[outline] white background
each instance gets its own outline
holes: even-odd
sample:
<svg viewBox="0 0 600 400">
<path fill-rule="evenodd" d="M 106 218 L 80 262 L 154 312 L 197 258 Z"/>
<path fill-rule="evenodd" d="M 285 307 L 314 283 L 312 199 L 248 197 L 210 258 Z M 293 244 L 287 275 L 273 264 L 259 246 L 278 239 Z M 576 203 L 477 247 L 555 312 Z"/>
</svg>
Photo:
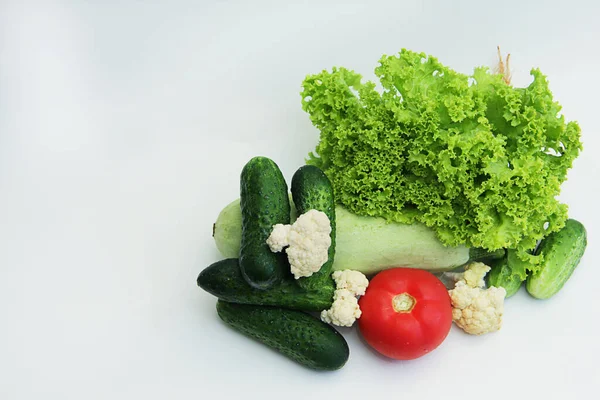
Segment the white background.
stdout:
<svg viewBox="0 0 600 400">
<path fill-rule="evenodd" d="M 41 2 L 0 0 L 0 399 L 99 399 L 318 398 L 421 399 L 426 398 L 591 399 L 598 393 L 600 377 L 598 231 L 600 95 L 599 3 L 594 1 L 417 1 L 363 2 L 307 1 L 295 4 L 282 1 L 119 1 Z M 392 362 L 377 356 L 360 341 L 355 330 L 343 330 L 352 351 L 344 369 L 329 374 L 310 371 L 228 329 L 216 316 L 214 298 L 196 287 L 196 277 L 203 268 L 220 258 L 211 236 L 211 226 L 222 207 L 238 196 L 238 177 L 243 164 L 254 155 L 273 157 L 289 180 L 319 137 L 300 105 L 300 84 L 305 75 L 338 65 L 354 69 L 370 80 L 380 55 L 397 53 L 403 47 L 432 54 L 454 69 L 468 73 L 476 66 L 494 64 L 497 45 L 511 53 L 515 85 L 528 85 L 532 66 L 543 69 L 567 119 L 581 123 L 585 150 L 577 160 L 560 197 L 588 230 L 589 247 L 578 269 L 560 294 L 548 301 L 534 301 L 523 289 L 506 303 L 505 325 L 499 333 L 472 338 L 455 327 L 441 347 L 426 357 L 410 362 Z"/>
</svg>

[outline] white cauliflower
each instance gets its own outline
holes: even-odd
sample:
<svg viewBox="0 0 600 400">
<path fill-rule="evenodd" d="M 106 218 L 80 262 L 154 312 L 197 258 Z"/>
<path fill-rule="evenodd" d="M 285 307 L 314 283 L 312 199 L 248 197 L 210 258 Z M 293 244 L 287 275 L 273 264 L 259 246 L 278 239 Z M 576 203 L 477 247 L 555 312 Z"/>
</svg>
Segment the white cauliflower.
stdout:
<svg viewBox="0 0 600 400">
<path fill-rule="evenodd" d="M 479 335 L 496 331 L 500 329 L 502 325 L 502 318 L 504 310 L 504 301 L 507 291 L 503 288 L 491 287 L 486 289 L 484 279 L 485 275 L 491 268 L 481 263 L 473 263 L 467 266 L 463 274 L 457 274 L 458 280 L 455 285 L 454 289 L 449 291 L 453 309 L 452 312 L 454 322 L 467 333 L 475 335 Z"/>
<path fill-rule="evenodd" d="M 339 326 L 351 327 L 356 319 L 360 318 L 361 314 L 362 314 L 358 304 L 358 300 L 354 293 L 347 289 L 336 289 L 333 303 L 330 309 L 321 311 L 321 320 L 334 325 Z"/>
<path fill-rule="evenodd" d="M 337 271 L 333 272 L 332 276 L 336 284 L 336 289 L 346 289 L 358 296 L 364 295 L 369 283 L 369 282 L 365 275 L 359 271 L 349 270 L 345 270 L 341 271 Z"/>
<path fill-rule="evenodd" d="M 267 240 L 267 244 L 272 252 L 282 252 L 283 248 L 289 245 L 289 237 L 292 226 L 293 225 L 275 224 L 271 233 Z"/>
<path fill-rule="evenodd" d="M 307 277 L 320 270 L 321 266 L 328 260 L 328 251 L 331 244 L 331 224 L 326 214 L 317 210 L 310 210 L 299 216 L 297 220 L 291 225 L 275 224 L 267 242 L 272 252 L 281 252 L 285 246 L 292 273 L 296 279 L 303 277 Z"/>
<path fill-rule="evenodd" d="M 454 289 L 449 292 L 451 299 L 453 308 L 452 312 L 454 322 L 467 333 L 477 335 L 493 332 L 499 330 L 502 325 L 502 319 L 504 308 L 504 299 L 506 295 L 506 290 L 501 287 L 499 288 L 493 287 L 486 289 L 469 287 L 464 281 L 459 281 Z"/>
<path fill-rule="evenodd" d="M 485 282 L 484 278 L 486 274 L 490 271 L 490 267 L 482 263 L 478 262 L 472 262 L 466 266 L 465 271 L 461 273 L 451 272 L 446 272 L 444 275 L 452 280 L 454 284 L 460 281 L 464 281 L 468 286 L 473 287 L 485 287 Z"/>
<path fill-rule="evenodd" d="M 333 303 L 330 309 L 321 312 L 321 320 L 334 325 L 339 326 L 351 327 L 354 323 L 360 317 L 362 313 L 359 307 L 357 296 L 364 295 L 369 283 L 365 275 L 358 271 L 347 270 L 335 271 L 332 275 L 336 285 L 336 289 L 334 293 Z"/>
</svg>

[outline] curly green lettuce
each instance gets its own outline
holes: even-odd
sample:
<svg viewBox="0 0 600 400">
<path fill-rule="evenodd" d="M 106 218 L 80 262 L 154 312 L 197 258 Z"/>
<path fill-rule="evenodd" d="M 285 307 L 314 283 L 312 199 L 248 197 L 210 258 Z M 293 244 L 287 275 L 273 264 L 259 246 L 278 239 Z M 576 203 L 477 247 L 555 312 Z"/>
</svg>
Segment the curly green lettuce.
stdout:
<svg viewBox="0 0 600 400">
<path fill-rule="evenodd" d="M 363 82 L 361 75 L 344 68 L 336 68 L 306 77 L 303 83 L 302 106 L 320 132 L 320 140 L 314 153 L 310 153 L 307 163 L 320 167 L 331 180 L 338 202 L 355 214 L 382 217 L 390 221 L 405 223 L 420 222 L 434 229 L 444 244 L 480 247 L 493 251 L 502 248 L 515 248 L 524 258 L 544 236 L 561 228 L 567 218 L 567 206 L 556 199 L 573 161 L 581 151 L 580 128 L 576 122 L 565 122 L 560 105 L 554 101 L 545 76 L 537 69 L 532 70 L 533 81 L 527 88 L 515 88 L 504 82 L 501 75 L 493 74 L 485 67 L 476 68 L 472 76 L 459 73 L 443 65 L 434 57 L 404 49 L 396 56 L 383 56 L 375 72 L 383 90 L 378 90 L 373 82 Z M 524 267 L 512 272 L 524 280 L 527 272 Z M 530 269 L 535 270 L 535 263 L 530 263 Z"/>
</svg>

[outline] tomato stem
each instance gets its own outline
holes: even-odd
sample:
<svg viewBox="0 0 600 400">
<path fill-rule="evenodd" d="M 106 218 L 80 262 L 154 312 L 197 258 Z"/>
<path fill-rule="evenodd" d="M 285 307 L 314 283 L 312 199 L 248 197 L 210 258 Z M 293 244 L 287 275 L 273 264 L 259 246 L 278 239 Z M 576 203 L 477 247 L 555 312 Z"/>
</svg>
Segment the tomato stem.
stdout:
<svg viewBox="0 0 600 400">
<path fill-rule="evenodd" d="M 399 313 L 407 313 L 411 311 L 414 307 L 416 303 L 416 299 L 408 293 L 402 293 L 393 297 L 392 301 L 392 305 L 395 311 Z"/>
</svg>

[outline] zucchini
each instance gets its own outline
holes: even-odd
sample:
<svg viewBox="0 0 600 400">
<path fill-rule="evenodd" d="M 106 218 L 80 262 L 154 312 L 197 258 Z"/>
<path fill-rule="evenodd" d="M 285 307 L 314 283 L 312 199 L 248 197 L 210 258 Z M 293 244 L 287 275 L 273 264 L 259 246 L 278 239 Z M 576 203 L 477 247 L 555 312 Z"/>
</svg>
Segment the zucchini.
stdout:
<svg viewBox="0 0 600 400">
<path fill-rule="evenodd" d="M 523 282 L 517 275 L 513 274 L 511 265 L 517 265 L 514 263 L 523 263 L 524 261 L 520 260 L 517 255 L 515 250 L 511 249 L 508 249 L 505 257 L 498 260 L 491 261 L 489 264 L 491 268 L 485 278 L 487 286 L 502 287 L 506 289 L 506 298 L 513 296 L 520 288 Z"/>
<path fill-rule="evenodd" d="M 585 227 L 578 221 L 573 219 L 569 219 L 565 222 L 565 226 L 558 231 L 551 233 L 541 241 L 535 253 L 537 255 L 542 256 L 542 260 L 538 270 L 527 277 L 526 284 L 526 289 L 531 296 L 540 299 L 547 299 L 553 296 L 561 289 L 571 276 L 578 265 L 585 251 L 587 244 L 587 235 Z"/>
<path fill-rule="evenodd" d="M 296 281 L 299 286 L 306 289 L 314 289 L 326 285 L 334 286 L 335 284 L 331 276 L 332 265 L 334 261 L 335 253 L 336 224 L 334 194 L 332 186 L 329 180 L 322 170 L 315 166 L 310 165 L 306 165 L 299 168 L 292 177 L 291 190 L 293 201 L 298 215 L 301 215 L 313 209 L 325 213 L 330 221 L 331 231 L 330 235 L 331 239 L 331 244 L 328 250 L 328 259 L 321 267 L 319 271 L 308 277 L 301 277 Z"/>
<path fill-rule="evenodd" d="M 241 238 L 239 252 L 239 262 L 241 273 L 248 284 L 258 289 L 266 289 L 290 274 L 290 270 L 285 253 L 272 253 L 266 242 L 275 224 L 290 224 L 290 208 L 287 184 L 277 164 L 269 158 L 257 156 L 251 159 L 244 167 L 241 173 L 240 184 Z"/>
<path fill-rule="evenodd" d="M 333 301 L 334 287 L 327 285 L 310 290 L 305 290 L 298 286 L 293 278 L 285 279 L 276 285 L 268 289 L 256 289 L 247 284 L 240 271 L 238 260 L 233 258 L 216 261 L 199 273 L 197 281 L 199 287 L 218 298 L 229 302 L 258 305 L 278 306 L 293 309 L 318 312 L 330 308 Z"/>
<path fill-rule="evenodd" d="M 367 275 L 396 266 L 403 266 L 428 270 L 434 272 L 440 272 L 452 270 L 470 261 L 470 248 L 463 246 L 444 246 L 437 237 L 435 231 L 422 224 L 405 224 L 390 222 L 378 217 L 359 216 L 350 212 L 340 205 L 336 205 L 335 211 L 336 219 L 336 238 L 335 257 L 332 267 L 332 271 L 348 269 L 360 271 Z M 220 213 L 215 224 L 214 237 L 217 247 L 224 258 L 238 257 L 240 244 L 236 237 L 241 237 L 241 215 L 239 209 L 239 200 L 235 200 Z"/>
<path fill-rule="evenodd" d="M 236 304 L 218 300 L 216 306 L 218 315 L 224 322 L 237 331 L 266 345 L 278 351 L 282 354 L 306 367 L 317 370 L 336 370 L 342 368 L 349 358 L 349 347 L 344 337 L 331 326 L 321 321 L 316 317 L 300 311 L 276 307 Z"/>
</svg>

